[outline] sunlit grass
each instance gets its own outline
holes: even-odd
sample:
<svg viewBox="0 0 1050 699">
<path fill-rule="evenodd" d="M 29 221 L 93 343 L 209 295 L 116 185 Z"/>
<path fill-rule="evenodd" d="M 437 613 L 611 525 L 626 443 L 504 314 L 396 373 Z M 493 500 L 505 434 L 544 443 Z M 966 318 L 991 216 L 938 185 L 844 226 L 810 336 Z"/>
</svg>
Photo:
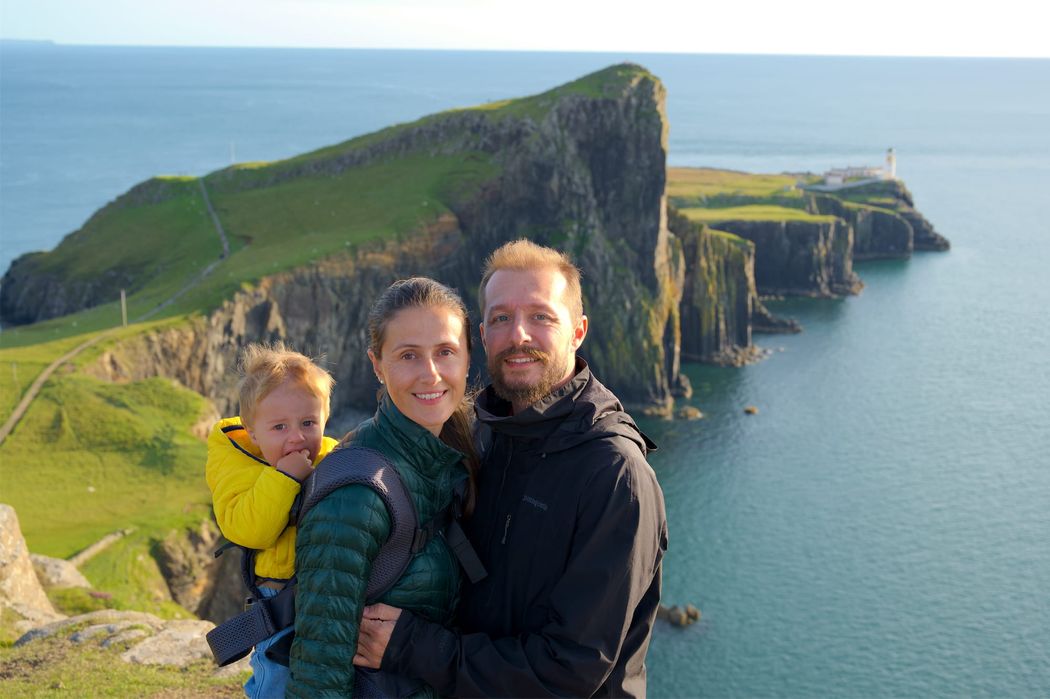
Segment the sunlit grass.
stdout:
<svg viewBox="0 0 1050 699">
<path fill-rule="evenodd" d="M 680 213 L 693 221 L 704 223 L 714 223 L 733 220 L 742 221 L 801 221 L 827 223 L 832 223 L 836 221 L 836 216 L 811 214 L 801 209 L 769 205 L 755 205 L 720 208 L 685 208 L 679 209 Z"/>
<path fill-rule="evenodd" d="M 114 384 L 78 374 L 53 376 L 0 449 L 0 481 L 3 485 L 3 501 L 16 509 L 30 551 L 66 558 L 109 533 L 129 527 L 153 528 L 182 522 L 194 510 L 198 520 L 205 515 L 210 498 L 202 475 L 206 452 L 205 445 L 189 432 L 204 410 L 205 399 L 167 379 L 158 378 L 124 384 Z"/>
</svg>

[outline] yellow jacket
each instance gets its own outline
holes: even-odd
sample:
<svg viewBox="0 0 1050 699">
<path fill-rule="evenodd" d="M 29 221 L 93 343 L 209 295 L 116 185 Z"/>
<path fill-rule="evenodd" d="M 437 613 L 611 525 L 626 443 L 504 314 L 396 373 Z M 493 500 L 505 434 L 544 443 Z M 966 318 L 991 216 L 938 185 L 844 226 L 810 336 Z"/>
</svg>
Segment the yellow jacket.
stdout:
<svg viewBox="0 0 1050 699">
<path fill-rule="evenodd" d="M 296 480 L 278 471 L 263 460 L 260 450 L 252 443 L 238 416 L 218 421 L 209 434 L 207 448 L 206 479 L 213 498 L 213 506 L 219 527 L 225 537 L 232 542 L 258 551 L 255 560 L 255 573 L 263 577 L 284 579 L 294 575 L 295 527 L 289 525 L 289 511 L 301 486 Z M 318 462 L 337 445 L 337 440 L 324 436 L 318 458 Z"/>
</svg>

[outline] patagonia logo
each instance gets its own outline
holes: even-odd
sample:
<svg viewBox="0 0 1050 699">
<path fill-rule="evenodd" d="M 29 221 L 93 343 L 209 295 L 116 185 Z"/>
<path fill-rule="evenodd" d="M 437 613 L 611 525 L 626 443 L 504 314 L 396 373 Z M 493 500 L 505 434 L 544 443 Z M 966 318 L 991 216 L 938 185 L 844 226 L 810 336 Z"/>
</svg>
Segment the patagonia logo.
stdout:
<svg viewBox="0 0 1050 699">
<path fill-rule="evenodd" d="M 548 510 L 548 505 L 528 495 L 523 495 L 522 501 L 544 511 Z"/>
</svg>

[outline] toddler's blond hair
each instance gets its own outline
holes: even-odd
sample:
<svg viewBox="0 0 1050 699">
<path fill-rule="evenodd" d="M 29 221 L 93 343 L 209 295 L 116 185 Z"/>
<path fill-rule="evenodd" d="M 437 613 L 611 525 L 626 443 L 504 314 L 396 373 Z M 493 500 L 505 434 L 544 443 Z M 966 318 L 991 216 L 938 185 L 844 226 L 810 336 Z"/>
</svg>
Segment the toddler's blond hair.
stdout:
<svg viewBox="0 0 1050 699">
<path fill-rule="evenodd" d="M 330 413 L 330 394 L 335 381 L 328 371 L 318 366 L 314 361 L 302 354 L 286 347 L 282 341 L 271 344 L 251 343 L 241 353 L 240 366 L 241 379 L 239 383 L 239 413 L 243 424 L 252 426 L 256 407 L 267 395 L 287 381 L 291 381 L 321 399 L 324 407 L 323 419 L 327 420 Z"/>
</svg>

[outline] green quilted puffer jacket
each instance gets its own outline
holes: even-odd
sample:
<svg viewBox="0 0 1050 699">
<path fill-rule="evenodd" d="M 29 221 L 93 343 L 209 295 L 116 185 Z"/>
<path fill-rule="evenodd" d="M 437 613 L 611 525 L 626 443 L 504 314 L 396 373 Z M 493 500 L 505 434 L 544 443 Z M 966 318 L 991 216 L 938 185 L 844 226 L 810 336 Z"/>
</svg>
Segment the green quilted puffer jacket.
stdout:
<svg viewBox="0 0 1050 699">
<path fill-rule="evenodd" d="M 352 697 L 355 675 L 353 663 L 367 582 L 373 561 L 391 532 L 390 516 L 378 494 L 363 485 L 349 485 L 332 492 L 310 510 L 297 532 L 296 557 L 297 581 L 295 636 L 291 651 L 288 697 Z M 395 464 L 415 504 L 420 523 L 425 523 L 450 504 L 455 483 L 467 477 L 462 454 L 441 442 L 426 429 L 407 419 L 386 396 L 373 418 L 358 427 L 346 442 L 380 451 Z M 380 598 L 381 602 L 408 610 L 438 624 L 450 625 L 458 598 L 460 576 L 457 562 L 443 537 L 437 536 L 413 558 L 400 580 Z M 437 696 L 430 687 L 423 685 L 411 696 Z"/>
</svg>

